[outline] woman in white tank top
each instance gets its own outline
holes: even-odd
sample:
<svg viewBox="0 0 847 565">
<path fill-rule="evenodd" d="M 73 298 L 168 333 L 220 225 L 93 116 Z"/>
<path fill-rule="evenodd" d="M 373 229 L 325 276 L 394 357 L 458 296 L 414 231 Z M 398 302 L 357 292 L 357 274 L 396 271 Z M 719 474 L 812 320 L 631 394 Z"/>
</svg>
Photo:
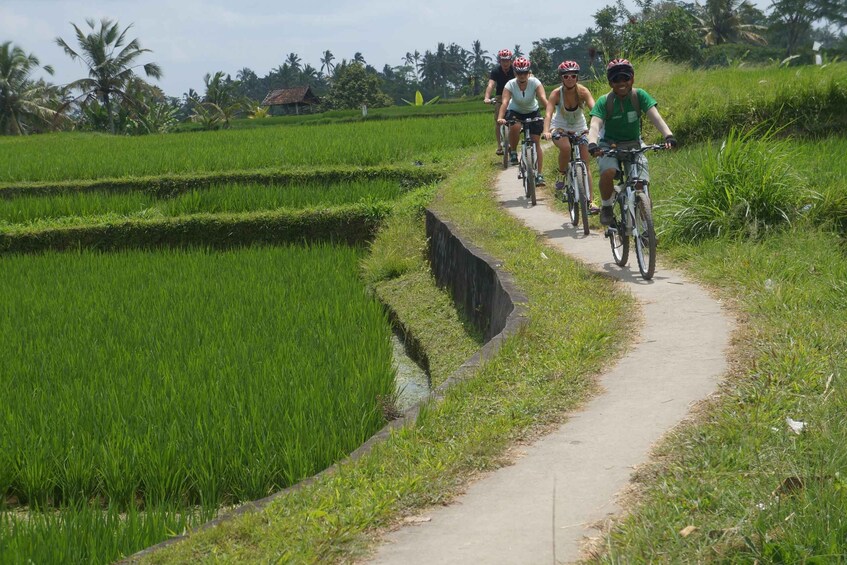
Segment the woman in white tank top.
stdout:
<svg viewBox="0 0 847 565">
<path fill-rule="evenodd" d="M 563 84 L 553 91 L 548 100 L 542 137 L 548 140 L 552 139 L 552 132 L 558 131 L 565 134 L 575 134 L 580 136 L 579 149 L 582 160 L 588 163 L 587 137 L 588 127 L 584 113 L 584 108 L 592 109 L 595 102 L 589 90 L 578 82 L 579 66 L 575 61 L 565 61 L 557 67 Z M 559 170 L 555 186 L 557 190 L 562 190 L 571 155 L 571 144 L 567 135 L 553 141 L 559 150 L 558 162 Z M 586 167 L 588 171 L 589 183 L 589 191 L 593 196 L 590 167 Z M 589 209 L 595 214 L 598 209 L 592 204 Z"/>
</svg>

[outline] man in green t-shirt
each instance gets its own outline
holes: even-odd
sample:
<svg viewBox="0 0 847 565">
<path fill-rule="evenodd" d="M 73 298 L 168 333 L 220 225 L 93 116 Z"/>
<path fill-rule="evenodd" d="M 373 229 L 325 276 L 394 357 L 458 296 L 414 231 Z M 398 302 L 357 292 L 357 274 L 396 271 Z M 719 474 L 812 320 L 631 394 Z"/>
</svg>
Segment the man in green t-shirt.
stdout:
<svg viewBox="0 0 847 565">
<path fill-rule="evenodd" d="M 607 65 L 607 78 L 612 88 L 612 93 L 600 97 L 590 113 L 591 119 L 588 137 L 590 154 L 598 158 L 598 166 L 601 172 L 600 187 L 602 202 L 600 217 L 601 224 L 608 225 L 613 221 L 614 190 L 613 186 L 618 164 L 617 159 L 602 155 L 613 143 L 622 148 L 629 146 L 641 147 L 641 129 L 640 114 L 644 112 L 656 128 L 665 137 L 665 146 L 669 149 L 676 146 L 676 141 L 671 131 L 658 111 L 657 102 L 644 89 L 635 89 L 633 98 L 634 67 L 627 59 L 614 59 Z M 644 181 L 649 179 L 646 157 L 642 153 L 637 159 Z M 615 96 L 611 103 L 607 103 L 608 96 Z M 610 115 L 607 115 L 607 107 L 611 107 Z"/>
</svg>

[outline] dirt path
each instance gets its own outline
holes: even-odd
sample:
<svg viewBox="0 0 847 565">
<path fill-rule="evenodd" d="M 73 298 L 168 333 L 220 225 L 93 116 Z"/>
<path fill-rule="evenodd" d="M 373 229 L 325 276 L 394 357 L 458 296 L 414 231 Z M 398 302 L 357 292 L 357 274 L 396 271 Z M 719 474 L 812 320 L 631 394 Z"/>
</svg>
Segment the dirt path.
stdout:
<svg viewBox="0 0 847 565">
<path fill-rule="evenodd" d="M 604 391 L 558 429 L 529 446 L 515 464 L 485 475 L 451 506 L 430 509 L 422 514 L 428 521 L 390 533 L 372 561 L 378 564 L 484 563 L 489 564 L 540 564 L 569 563 L 579 558 L 582 538 L 599 535 L 592 525 L 619 511 L 615 496 L 628 484 L 634 466 L 646 461 L 652 444 L 687 415 L 691 405 L 713 392 L 727 367 L 726 354 L 733 325 L 731 318 L 705 290 L 676 271 L 663 268 L 660 261 L 653 281 L 642 281 L 636 265 L 622 269 L 613 264 L 608 240 L 597 230 L 586 236 L 571 226 L 569 218 L 549 208 L 542 197 L 535 208 L 528 206 L 513 168 L 498 176 L 497 197 L 506 210 L 546 237 L 552 247 L 620 280 L 623 288 L 633 293 L 641 306 L 644 320 L 639 341 L 615 367 L 599 378 Z"/>
</svg>

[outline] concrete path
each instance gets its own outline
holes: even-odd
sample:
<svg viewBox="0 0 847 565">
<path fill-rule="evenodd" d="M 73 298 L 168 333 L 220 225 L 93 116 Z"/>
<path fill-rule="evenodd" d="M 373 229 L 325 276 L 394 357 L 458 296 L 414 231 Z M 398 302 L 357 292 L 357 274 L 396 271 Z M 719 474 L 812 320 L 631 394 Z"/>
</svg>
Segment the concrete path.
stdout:
<svg viewBox="0 0 847 565">
<path fill-rule="evenodd" d="M 483 476 L 450 506 L 429 509 L 420 515 L 426 520 L 388 534 L 371 562 L 378 564 L 549 564 L 573 562 L 579 558 L 582 538 L 600 535 L 593 525 L 620 510 L 615 496 L 627 486 L 634 467 L 646 461 L 653 443 L 687 415 L 692 404 L 714 392 L 727 367 L 726 354 L 733 325 L 731 318 L 705 290 L 676 271 L 662 268 L 660 248 L 658 270 L 650 283 L 641 279 L 632 250 L 629 267 L 622 269 L 613 264 L 608 240 L 597 230 L 587 236 L 571 226 L 569 218 L 550 209 L 542 197 L 535 208 L 528 206 L 514 168 L 500 174 L 496 188 L 498 199 L 508 211 L 547 238 L 552 247 L 620 280 L 622 289 L 633 293 L 642 307 L 643 323 L 639 341 L 619 364 L 598 379 L 605 390 L 554 432 L 538 440 L 512 465 Z"/>
</svg>

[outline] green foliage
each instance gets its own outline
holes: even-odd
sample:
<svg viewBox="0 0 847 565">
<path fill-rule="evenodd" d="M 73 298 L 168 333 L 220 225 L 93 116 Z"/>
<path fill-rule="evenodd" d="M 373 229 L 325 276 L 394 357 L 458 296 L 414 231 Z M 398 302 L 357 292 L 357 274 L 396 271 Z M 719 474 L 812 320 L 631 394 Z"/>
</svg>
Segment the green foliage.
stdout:
<svg viewBox="0 0 847 565">
<path fill-rule="evenodd" d="M 551 59 L 549 51 L 540 43 L 535 41 L 529 54 L 529 58 L 532 64 L 533 74 L 545 84 L 554 84 L 559 82 L 556 67 L 557 69 L 558 62 L 554 64 Z"/>
<path fill-rule="evenodd" d="M 380 90 L 381 80 L 375 73 L 368 72 L 362 64 L 354 62 L 343 66 L 339 64 L 336 68 L 329 95 L 325 101 L 328 107 L 337 109 L 358 108 L 365 105 L 369 108 L 387 106 L 391 104 L 391 100 Z"/>
<path fill-rule="evenodd" d="M 758 128 L 745 133 L 733 128 L 717 151 L 707 152 L 699 168 L 685 183 L 686 189 L 669 202 L 664 234 L 672 240 L 687 242 L 721 236 L 759 239 L 777 229 L 787 226 L 798 215 L 800 204 L 808 196 L 806 184 L 791 166 L 797 156 L 791 151 L 791 141 L 776 139 L 771 131 L 762 135 Z"/>
<path fill-rule="evenodd" d="M 418 106 L 431 105 L 435 104 L 440 100 L 440 96 L 436 96 L 425 102 L 422 93 L 418 90 L 415 95 L 415 101 L 413 102 L 403 99 L 401 100 L 406 104 L 412 106 Z"/>
<path fill-rule="evenodd" d="M 622 32 L 622 43 L 624 52 L 636 57 L 647 56 L 658 56 L 670 61 L 681 63 L 695 63 L 699 60 L 701 53 L 701 42 L 696 33 L 696 19 L 686 10 L 678 6 L 672 6 L 653 17 L 641 19 L 623 27 Z"/>
</svg>

